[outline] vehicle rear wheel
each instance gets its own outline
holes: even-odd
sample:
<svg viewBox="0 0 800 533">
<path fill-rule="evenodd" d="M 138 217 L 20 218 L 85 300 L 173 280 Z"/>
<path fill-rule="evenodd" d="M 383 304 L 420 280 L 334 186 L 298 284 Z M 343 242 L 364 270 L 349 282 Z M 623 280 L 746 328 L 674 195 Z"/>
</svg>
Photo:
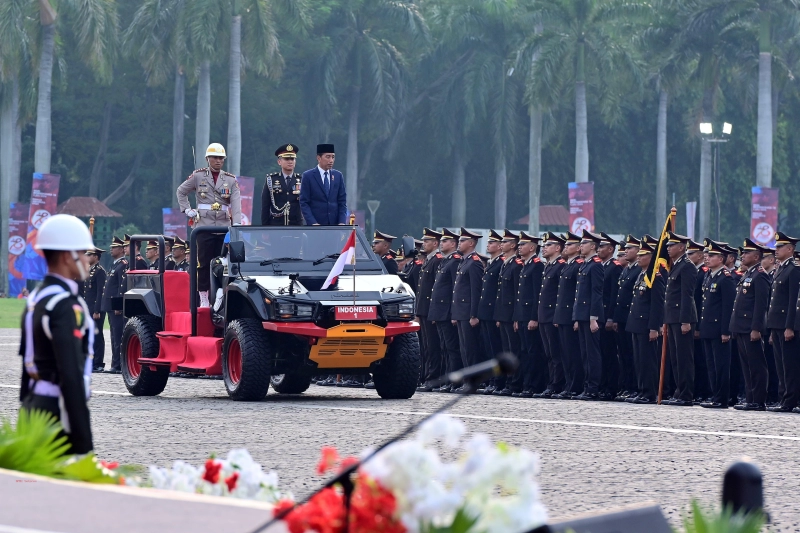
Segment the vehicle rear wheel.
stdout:
<svg viewBox="0 0 800 533">
<path fill-rule="evenodd" d="M 375 388 L 380 397 L 386 399 L 407 399 L 412 397 L 416 390 L 420 364 L 420 351 L 418 338 L 415 333 L 405 333 L 394 337 L 393 342 L 389 345 L 386 355 L 375 369 L 373 376 Z"/>
<path fill-rule="evenodd" d="M 269 339 L 260 321 L 253 319 L 238 319 L 229 323 L 224 338 L 222 361 L 223 378 L 227 392 L 230 398 L 236 401 L 258 401 L 264 399 L 267 395 L 270 383 L 270 363 L 271 353 Z"/>
<path fill-rule="evenodd" d="M 273 389 L 277 392 L 283 394 L 300 394 L 306 391 L 309 387 L 312 379 L 311 375 L 292 373 L 284 374 L 274 375 L 269 378 Z"/>
<path fill-rule="evenodd" d="M 160 321 L 157 317 L 147 316 L 139 316 L 128 320 L 124 328 L 121 343 L 121 369 L 124 382 L 127 389 L 133 396 L 154 396 L 159 394 L 165 389 L 169 376 L 169 366 L 158 367 L 154 371 L 147 365 L 143 366 L 138 363 L 139 358 L 150 358 L 154 359 L 158 357 L 160 345 L 156 333 L 160 328 Z"/>
</svg>

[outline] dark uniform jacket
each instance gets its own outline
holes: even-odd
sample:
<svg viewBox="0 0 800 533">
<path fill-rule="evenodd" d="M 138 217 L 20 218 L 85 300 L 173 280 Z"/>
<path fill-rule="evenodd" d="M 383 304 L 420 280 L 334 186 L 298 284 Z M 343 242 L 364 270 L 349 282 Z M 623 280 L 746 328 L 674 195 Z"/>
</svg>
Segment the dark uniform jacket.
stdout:
<svg viewBox="0 0 800 533">
<path fill-rule="evenodd" d="M 736 283 L 727 268 L 723 267 L 715 273 L 709 272 L 706 276 L 703 287 L 703 304 L 699 325 L 700 339 L 716 339 L 723 335 L 730 336 L 730 325 L 736 293 Z"/>
<path fill-rule="evenodd" d="M 517 293 L 519 282 L 519 276 L 524 262 L 517 255 L 513 255 L 504 261 L 499 275 L 498 290 L 498 294 L 494 318 L 495 322 L 512 322 Z"/>
<path fill-rule="evenodd" d="M 451 307 L 453 296 L 453 287 L 458 267 L 462 256 L 458 252 L 454 252 L 447 256 L 443 257 L 438 266 L 432 292 L 430 304 L 428 311 L 428 320 L 433 321 L 447 321 L 451 320 Z"/>
<path fill-rule="evenodd" d="M 560 276 L 566 265 L 566 261 L 559 257 L 555 261 L 549 262 L 544 265 L 542 276 L 542 280 L 539 297 L 538 314 L 538 322 L 547 324 L 553 323 L 555 314 Z"/>
<path fill-rule="evenodd" d="M 566 262 L 560 276 L 557 296 L 557 300 L 553 323 L 559 325 L 573 324 L 573 309 L 576 297 L 576 288 L 579 268 L 583 263 L 583 259 L 576 257 L 571 260 Z"/>
<path fill-rule="evenodd" d="M 405 265 L 401 274 L 401 278 L 411 287 L 418 299 L 418 286 L 420 273 L 424 260 L 418 256 L 416 257 Z"/>
<path fill-rule="evenodd" d="M 188 272 L 189 268 L 189 265 L 188 256 L 181 261 L 177 263 L 176 264 L 174 270 L 179 271 Z"/>
<path fill-rule="evenodd" d="M 573 321 L 589 321 L 593 317 L 600 322 L 604 322 L 603 303 L 604 270 L 601 259 L 595 255 L 583 261 L 579 266 L 577 280 L 575 302 L 573 309 Z"/>
<path fill-rule="evenodd" d="M 469 320 L 473 318 L 477 318 L 484 271 L 484 264 L 477 252 L 473 251 L 461 259 L 457 268 L 453 289 L 451 312 L 451 320 Z"/>
<path fill-rule="evenodd" d="M 106 270 L 98 263 L 91 267 L 89 273 L 89 277 L 83 282 L 83 296 L 89 310 L 93 314 L 102 312 L 103 291 L 106 283 Z"/>
<path fill-rule="evenodd" d="M 169 254 L 165 259 L 165 270 L 176 270 L 176 262 L 172 254 Z M 156 264 L 157 266 L 157 262 L 156 260 Z"/>
<path fill-rule="evenodd" d="M 275 172 L 267 175 L 261 198 L 261 225 L 302 225 L 303 221 L 299 201 L 299 197 L 301 186 L 301 175 L 297 173 L 293 174 L 287 179 L 282 172 Z"/>
<path fill-rule="evenodd" d="M 505 259 L 502 254 L 494 258 L 488 260 L 485 269 L 482 282 L 477 318 L 480 320 L 493 321 L 497 301 L 499 282 L 499 275 Z"/>
<path fill-rule="evenodd" d="M 438 267 L 444 256 L 439 251 L 430 253 L 425 260 L 420 270 L 418 285 L 418 291 L 416 301 L 416 309 L 415 314 L 423 318 L 428 316 L 429 309 L 431 301 L 432 292 Z"/>
<path fill-rule="evenodd" d="M 697 323 L 698 319 L 696 304 L 694 298 L 695 286 L 698 273 L 697 267 L 684 255 L 676 261 L 669 273 L 665 291 L 665 303 L 664 320 L 666 324 L 672 324 Z"/>
<path fill-rule="evenodd" d="M 520 272 L 518 289 L 516 297 L 513 317 L 513 321 L 520 322 L 520 328 L 522 328 L 524 322 L 527 328 L 527 322 L 532 320 L 539 321 L 539 299 L 541 288 L 544 265 L 539 257 L 534 256 L 529 259 L 524 264 Z"/>
<path fill-rule="evenodd" d="M 623 266 L 616 259 L 610 259 L 602 263 L 604 268 L 603 295 L 603 299 L 604 321 L 613 320 L 619 287 L 619 280 L 623 270 Z"/>
<path fill-rule="evenodd" d="M 630 264 L 623 268 L 617 283 L 617 295 L 613 311 L 613 315 L 610 317 L 614 323 L 623 324 L 627 321 L 634 295 L 634 286 L 636 285 L 641 269 L 638 265 Z"/>
<path fill-rule="evenodd" d="M 703 287 L 706 275 L 709 271 L 708 267 L 701 264 L 697 269 L 697 277 L 695 287 L 694 297 L 697 313 L 698 319 L 701 315 L 702 308 L 703 302 Z"/>
<path fill-rule="evenodd" d="M 141 255 L 142 254 L 138 254 L 135 256 L 135 260 L 134 262 L 135 266 L 134 270 L 147 270 L 150 268 L 147 262 Z"/>
<path fill-rule="evenodd" d="M 115 309 L 112 306 L 112 298 L 121 297 L 126 290 L 125 283 L 125 278 L 124 274 L 128 265 L 127 259 L 123 257 L 114 261 L 108 274 L 104 288 L 102 292 L 103 294 L 101 309 L 104 312 L 111 312 Z"/>
<path fill-rule="evenodd" d="M 389 275 L 390 274 L 397 274 L 399 270 L 395 257 L 392 253 L 388 253 L 380 257 Z"/>
<path fill-rule="evenodd" d="M 634 283 L 632 300 L 625 330 L 630 333 L 642 334 L 649 333 L 650 330 L 659 331 L 663 325 L 665 285 L 666 272 L 661 269 L 654 277 L 652 287 L 648 288 L 644 278 L 646 273 L 639 268 L 639 273 Z"/>
<path fill-rule="evenodd" d="M 41 299 L 35 306 L 32 319 L 33 328 L 34 360 L 41 380 L 47 381 L 59 386 L 71 429 L 69 435 L 69 440 L 72 446 L 71 453 L 82 454 L 93 450 L 89 410 L 87 404 L 84 382 L 84 371 L 88 354 L 88 327 L 95 327 L 90 317 L 85 317 L 80 297 L 72 293 L 68 285 L 62 280 L 50 275 L 46 275 L 41 285 L 41 289 L 53 285 L 60 285 L 70 294 L 59 301 L 50 312 L 46 310 L 47 303 L 58 295 L 49 296 Z M 20 355 L 24 356 L 26 347 L 26 333 L 23 320 L 22 340 L 20 348 Z M 23 371 L 22 393 L 27 394 L 28 374 Z M 46 331 L 43 322 L 44 315 L 48 315 L 48 326 Z"/>
<path fill-rule="evenodd" d="M 798 290 L 800 286 L 800 270 L 790 258 L 775 269 L 773 278 L 771 299 L 767 317 L 767 328 L 782 330 L 789 329 L 794 329 L 798 296 Z"/>
<path fill-rule="evenodd" d="M 758 331 L 765 334 L 766 315 L 769 304 L 770 292 L 770 281 L 769 276 L 760 265 L 756 264 L 745 272 L 737 284 L 733 313 L 731 319 L 730 332 L 740 334 L 748 334 L 752 331 Z"/>
</svg>

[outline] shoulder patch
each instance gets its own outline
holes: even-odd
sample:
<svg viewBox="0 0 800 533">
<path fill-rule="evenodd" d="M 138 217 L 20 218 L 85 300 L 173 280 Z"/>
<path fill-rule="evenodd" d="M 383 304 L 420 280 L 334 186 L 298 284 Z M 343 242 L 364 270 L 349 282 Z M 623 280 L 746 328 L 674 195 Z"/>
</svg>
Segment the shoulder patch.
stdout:
<svg viewBox="0 0 800 533">
<path fill-rule="evenodd" d="M 593 261 L 597 263 L 601 263 L 603 261 L 597 256 L 593 256 Z"/>
<path fill-rule="evenodd" d="M 760 272 L 765 272 L 765 271 L 762 266 L 759 265 L 757 268 L 757 271 Z"/>
<path fill-rule="evenodd" d="M 236 175 L 233 174 L 223 170 L 222 173 L 230 177 L 236 178 Z"/>
<path fill-rule="evenodd" d="M 707 266 L 703 265 L 702 267 L 701 265 L 701 270 L 704 272 L 708 272 L 708 270 L 709 270 Z"/>
<path fill-rule="evenodd" d="M 538 257 L 535 257 L 533 260 L 533 262 L 538 263 L 542 262 L 540 261 L 542 260 Z"/>
<path fill-rule="evenodd" d="M 437 258 L 441 258 L 443 257 L 441 253 L 439 252 L 437 252 L 435 256 Z"/>
<path fill-rule="evenodd" d="M 506 259 L 504 255 L 502 253 L 499 257 L 500 262 L 501 261 L 504 261 Z"/>
<path fill-rule="evenodd" d="M 129 262 L 125 259 L 122 259 L 121 262 L 122 264 L 127 265 L 128 263 Z"/>
<path fill-rule="evenodd" d="M 566 262 L 562 257 L 558 258 L 557 262 L 562 264 Z"/>
<path fill-rule="evenodd" d="M 463 256 L 459 255 L 461 254 L 455 253 L 450 257 L 457 259 L 459 259 Z"/>
<path fill-rule="evenodd" d="M 617 259 L 613 260 L 613 263 L 618 266 L 621 266 L 621 263 L 617 260 L 615 260 Z"/>
<path fill-rule="evenodd" d="M 577 258 L 575 262 L 580 264 L 584 263 L 584 259 L 580 258 Z"/>
<path fill-rule="evenodd" d="M 729 277 L 731 276 L 731 272 L 729 270 L 725 269 L 724 271 L 724 275 L 728 276 Z"/>
<path fill-rule="evenodd" d="M 481 261 L 481 258 L 476 254 L 477 255 L 473 255 L 472 258 L 475 261 Z"/>
<path fill-rule="evenodd" d="M 416 259 L 414 262 L 414 264 L 420 265 L 424 263 L 423 262 L 421 259 Z"/>
<path fill-rule="evenodd" d="M 522 265 L 523 263 L 523 262 L 518 256 L 516 259 L 515 257 L 515 262 L 518 264 Z"/>
</svg>

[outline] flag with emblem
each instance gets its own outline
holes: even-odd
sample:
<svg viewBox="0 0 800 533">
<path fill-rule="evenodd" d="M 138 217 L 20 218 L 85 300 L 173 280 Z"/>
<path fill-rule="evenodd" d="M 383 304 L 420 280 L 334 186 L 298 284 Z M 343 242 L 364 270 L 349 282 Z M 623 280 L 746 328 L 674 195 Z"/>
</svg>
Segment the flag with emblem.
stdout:
<svg viewBox="0 0 800 533">
<path fill-rule="evenodd" d="M 336 283 L 344 268 L 348 264 L 355 265 L 355 231 L 353 229 L 340 254 L 321 288 L 323 290 Z"/>
<path fill-rule="evenodd" d="M 644 280 L 648 288 L 652 288 L 656 273 L 662 268 L 669 271 L 670 267 L 670 259 L 667 250 L 667 243 L 670 231 L 675 231 L 675 222 L 677 211 L 674 206 L 668 215 L 661 233 L 654 257 L 651 261 L 646 273 Z"/>
</svg>

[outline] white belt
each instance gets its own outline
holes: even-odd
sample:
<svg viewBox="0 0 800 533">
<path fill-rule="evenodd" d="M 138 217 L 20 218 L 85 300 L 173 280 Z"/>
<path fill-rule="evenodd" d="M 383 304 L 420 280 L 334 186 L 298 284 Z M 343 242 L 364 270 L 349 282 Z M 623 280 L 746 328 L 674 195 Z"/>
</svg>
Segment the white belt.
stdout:
<svg viewBox="0 0 800 533">
<path fill-rule="evenodd" d="M 229 209 L 229 206 L 220 204 L 218 209 L 213 209 L 213 204 L 198 204 L 196 209 L 210 210 L 219 211 L 217 210 L 226 211 L 226 213 Z"/>
<path fill-rule="evenodd" d="M 48 381 L 40 380 L 35 383 L 33 389 L 33 393 L 40 396 L 53 397 L 57 398 L 61 395 L 60 386 Z"/>
</svg>

